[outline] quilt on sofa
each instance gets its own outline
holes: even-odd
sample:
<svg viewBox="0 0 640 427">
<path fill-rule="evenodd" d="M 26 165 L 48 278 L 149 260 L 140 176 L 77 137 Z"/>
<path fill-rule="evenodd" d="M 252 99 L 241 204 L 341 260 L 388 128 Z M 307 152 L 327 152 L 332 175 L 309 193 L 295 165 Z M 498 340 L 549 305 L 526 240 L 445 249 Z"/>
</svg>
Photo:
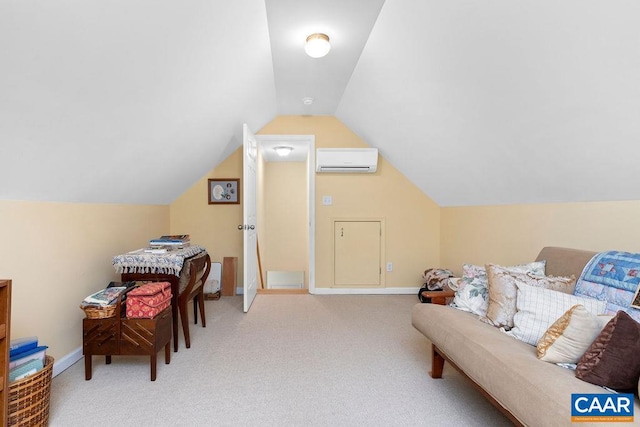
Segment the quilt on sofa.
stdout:
<svg viewBox="0 0 640 427">
<path fill-rule="evenodd" d="M 620 310 L 627 312 L 631 317 L 640 323 L 640 310 L 630 306 L 640 282 L 640 254 L 617 251 L 608 251 L 596 254 L 585 267 L 576 285 L 574 294 L 606 301 L 607 302 L 606 313 L 613 314 Z"/>
</svg>

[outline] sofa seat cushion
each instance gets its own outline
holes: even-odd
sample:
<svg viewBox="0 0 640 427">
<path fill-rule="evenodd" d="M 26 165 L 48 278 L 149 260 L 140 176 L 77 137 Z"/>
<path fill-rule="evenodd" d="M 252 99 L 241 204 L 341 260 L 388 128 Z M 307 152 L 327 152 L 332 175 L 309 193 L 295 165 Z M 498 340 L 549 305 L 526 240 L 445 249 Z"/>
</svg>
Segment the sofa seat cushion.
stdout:
<svg viewBox="0 0 640 427">
<path fill-rule="evenodd" d="M 569 425 L 571 417 L 571 393 L 607 393 L 602 388 L 575 378 L 573 371 L 537 359 L 536 348 L 507 335 L 491 325 L 479 321 L 477 316 L 446 306 L 427 304 L 418 304 L 412 310 L 412 325 L 423 334 L 452 362 L 525 425 L 540 425 L 543 418 L 546 425 Z M 640 404 L 636 401 L 636 413 L 640 413 Z"/>
</svg>

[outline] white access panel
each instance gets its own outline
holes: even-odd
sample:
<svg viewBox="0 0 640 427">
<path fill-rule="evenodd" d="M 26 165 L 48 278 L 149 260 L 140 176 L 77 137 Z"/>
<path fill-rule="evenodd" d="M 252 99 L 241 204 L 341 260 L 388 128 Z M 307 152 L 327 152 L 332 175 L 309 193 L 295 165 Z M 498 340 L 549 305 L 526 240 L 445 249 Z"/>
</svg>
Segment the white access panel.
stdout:
<svg viewBox="0 0 640 427">
<path fill-rule="evenodd" d="M 304 289 L 304 271 L 267 271 L 267 289 Z"/>
<path fill-rule="evenodd" d="M 381 221 L 374 220 L 370 221 L 334 221 L 334 286 L 357 286 L 378 287 L 382 286 L 381 275 L 381 250 L 382 244 Z"/>
</svg>

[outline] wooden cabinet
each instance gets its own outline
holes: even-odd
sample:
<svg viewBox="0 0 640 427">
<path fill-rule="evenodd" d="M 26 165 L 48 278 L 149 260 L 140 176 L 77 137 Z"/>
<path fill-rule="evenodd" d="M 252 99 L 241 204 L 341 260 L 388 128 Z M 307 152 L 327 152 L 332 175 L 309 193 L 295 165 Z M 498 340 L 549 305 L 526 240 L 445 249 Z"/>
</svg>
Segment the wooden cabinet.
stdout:
<svg viewBox="0 0 640 427">
<path fill-rule="evenodd" d="M 180 278 L 172 274 L 154 273 L 122 273 L 121 278 L 122 282 L 133 281 L 138 281 L 167 282 L 171 283 L 171 289 L 172 293 L 171 300 L 172 322 L 172 327 L 174 346 L 174 352 L 178 352 L 178 320 L 179 316 L 178 309 L 178 300 L 179 294 Z"/>
<path fill-rule="evenodd" d="M 85 359 L 85 379 L 90 380 L 92 376 L 92 355 L 106 355 L 106 364 L 111 364 L 111 355 L 146 355 L 150 356 L 151 381 L 155 381 L 156 375 L 157 353 L 164 347 L 165 351 L 165 363 L 169 365 L 171 351 L 170 347 L 172 332 L 172 311 L 170 306 L 152 319 L 135 318 L 127 319 L 123 314 L 108 318 L 100 319 L 83 318 L 83 352 Z M 122 313 L 118 309 L 115 313 Z"/>
<path fill-rule="evenodd" d="M 11 280 L 0 280 L 0 421 L 0 425 L 6 425 L 8 417 L 8 399 L 9 389 L 8 385 L 9 371 L 10 330 L 11 310 Z"/>
</svg>

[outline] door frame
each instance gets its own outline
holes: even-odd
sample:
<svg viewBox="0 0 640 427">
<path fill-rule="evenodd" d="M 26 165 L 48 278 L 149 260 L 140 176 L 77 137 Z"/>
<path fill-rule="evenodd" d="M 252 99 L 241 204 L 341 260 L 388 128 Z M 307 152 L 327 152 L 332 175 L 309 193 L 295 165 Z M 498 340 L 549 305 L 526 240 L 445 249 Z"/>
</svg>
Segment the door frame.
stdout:
<svg viewBox="0 0 640 427">
<path fill-rule="evenodd" d="M 308 149 L 307 156 L 307 193 L 308 229 L 308 292 L 315 295 L 315 135 L 285 135 L 263 134 L 256 134 L 255 137 L 258 144 L 258 148 L 262 150 L 261 142 L 281 142 L 284 144 L 302 144 L 306 145 Z"/>
</svg>

